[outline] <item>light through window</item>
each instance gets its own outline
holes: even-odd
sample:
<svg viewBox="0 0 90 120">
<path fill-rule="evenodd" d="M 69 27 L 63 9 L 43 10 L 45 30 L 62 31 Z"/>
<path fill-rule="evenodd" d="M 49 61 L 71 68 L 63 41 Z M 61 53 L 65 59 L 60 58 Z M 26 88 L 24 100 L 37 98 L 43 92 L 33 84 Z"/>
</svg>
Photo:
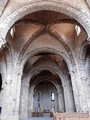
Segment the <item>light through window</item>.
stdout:
<svg viewBox="0 0 90 120">
<path fill-rule="evenodd" d="M 51 100 L 54 101 L 55 99 L 55 97 L 54 92 L 51 92 Z"/>
</svg>

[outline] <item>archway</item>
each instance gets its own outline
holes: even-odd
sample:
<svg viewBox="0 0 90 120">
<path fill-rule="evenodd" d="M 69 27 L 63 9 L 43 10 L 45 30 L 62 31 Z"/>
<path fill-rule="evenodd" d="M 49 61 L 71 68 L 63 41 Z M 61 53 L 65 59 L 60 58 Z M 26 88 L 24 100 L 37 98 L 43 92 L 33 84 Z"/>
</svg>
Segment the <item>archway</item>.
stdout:
<svg viewBox="0 0 90 120">
<path fill-rule="evenodd" d="M 48 52 L 42 52 L 37 54 L 36 54 L 32 57 L 28 59 L 24 67 L 22 80 L 21 87 L 21 92 L 20 113 L 20 117 L 23 119 L 25 116 L 30 117 L 32 112 L 39 111 L 43 111 L 41 112 L 47 111 L 51 112 L 52 110 L 65 112 L 71 112 L 69 111 L 75 112 L 75 107 L 73 89 L 71 81 L 71 77 L 70 79 L 68 72 L 68 68 L 65 62 L 62 57 L 56 54 Z M 47 110 L 44 106 L 43 108 L 43 103 L 38 105 L 40 105 L 42 106 L 39 106 L 39 110 L 37 109 L 38 103 L 37 98 L 36 96 L 34 100 L 34 95 L 38 94 L 38 92 L 34 93 L 35 91 L 36 86 L 40 85 L 41 89 L 42 88 L 41 84 L 38 83 L 42 83 L 45 79 L 46 82 L 46 80 L 50 82 L 54 83 L 55 87 L 57 88 L 58 98 L 58 102 L 57 103 L 59 104 L 57 109 L 57 105 L 52 107 L 51 105 L 46 108 L 48 108 Z M 62 64 L 58 63 L 57 58 L 59 61 L 62 60 Z M 68 98 L 66 94 L 66 92 L 68 94 Z M 50 100 L 51 100 L 49 96 L 48 98 Z M 63 71 L 66 70 L 67 72 Z M 65 69 L 62 68 L 65 67 Z M 57 76 L 59 77 L 54 77 Z M 25 111 L 22 110 L 24 109 Z M 48 92 L 50 92 L 49 90 Z M 40 96 L 39 94 L 38 96 Z M 39 87 L 38 88 L 39 90 Z M 70 101 L 72 102 L 69 102 Z"/>
<path fill-rule="evenodd" d="M 57 91 L 55 87 L 52 83 L 47 80 L 44 80 L 41 82 L 37 84 L 39 85 L 35 86 L 34 93 L 34 97 L 33 102 L 34 100 L 33 107 L 34 108 L 36 108 L 32 111 L 40 112 L 38 111 L 48 112 L 59 111 L 58 105 L 59 106 L 58 100 Z"/>
<path fill-rule="evenodd" d="M 33 76 L 30 81 L 29 94 L 29 102 L 28 106 L 29 106 L 28 108 L 29 116 L 31 116 L 31 113 L 34 112 L 50 113 L 54 111 L 65 112 L 65 106 L 64 93 L 63 89 L 65 88 L 62 87 L 62 83 L 58 75 L 55 73 L 49 70 L 42 70 L 41 72 L 36 75 Z"/>
</svg>

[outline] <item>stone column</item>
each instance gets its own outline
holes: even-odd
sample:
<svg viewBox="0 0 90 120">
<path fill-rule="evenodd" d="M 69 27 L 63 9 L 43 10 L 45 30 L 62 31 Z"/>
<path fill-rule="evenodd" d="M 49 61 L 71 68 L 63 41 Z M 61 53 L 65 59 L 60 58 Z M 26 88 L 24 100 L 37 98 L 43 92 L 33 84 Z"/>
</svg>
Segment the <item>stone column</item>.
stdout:
<svg viewBox="0 0 90 120">
<path fill-rule="evenodd" d="M 66 112 L 75 112 L 75 108 L 74 101 L 73 97 L 72 88 L 69 83 L 68 78 L 65 83 L 64 81 L 63 87 L 64 91 L 65 107 Z"/>
<path fill-rule="evenodd" d="M 62 86 L 58 86 L 58 95 L 59 107 L 59 111 L 64 112 L 65 112 L 65 103 L 64 99 L 63 90 Z"/>
<path fill-rule="evenodd" d="M 67 78 L 66 84 L 65 82 L 64 85 L 64 92 L 65 104 L 66 112 L 75 112 L 75 107 L 73 94 L 71 85 L 67 82 L 69 82 Z"/>
<path fill-rule="evenodd" d="M 28 99 L 29 89 L 29 85 L 27 81 L 27 77 L 25 77 L 22 79 L 21 86 L 21 90 L 20 97 L 21 95 L 20 100 L 20 119 L 23 119 L 28 118 Z"/>
<path fill-rule="evenodd" d="M 11 60 L 9 55 L 7 58 L 7 67 L 5 80 L 3 90 L 2 106 L 2 110 L 1 117 L 2 120 L 19 120 L 19 112 L 20 96 L 21 80 L 22 70 L 20 66 L 21 65 L 16 65 L 14 60 L 14 64 L 12 64 L 12 58 Z"/>
<path fill-rule="evenodd" d="M 15 115 L 14 107 L 15 107 L 16 94 L 14 93 L 16 93 L 15 84 L 16 80 L 15 82 L 14 69 L 12 73 L 12 67 L 10 61 L 12 60 L 8 59 L 10 56 L 8 56 L 7 60 L 8 64 L 7 62 L 7 68 L 5 80 L 3 91 L 3 95 L 2 98 L 3 96 L 2 101 L 2 108 L 1 119 L 4 120 L 13 120 L 11 119 L 16 120 L 18 120 L 18 115 Z"/>
<path fill-rule="evenodd" d="M 34 110 L 33 105 L 33 98 L 34 90 L 34 86 L 32 86 L 29 91 L 29 103 L 28 110 L 29 114 L 28 112 L 29 116 L 30 118 L 31 116 L 31 112 L 35 111 Z"/>
<path fill-rule="evenodd" d="M 16 78 L 17 82 L 16 86 L 15 90 L 16 88 L 16 94 L 15 92 L 16 96 L 15 99 L 16 97 L 15 105 L 15 109 L 14 107 L 15 113 L 16 116 L 19 116 L 20 119 L 20 113 L 19 115 L 20 109 L 20 100 L 21 86 L 22 72 L 23 74 L 22 70 L 23 72 L 23 66 L 20 67 L 20 64 L 16 65 L 18 66 L 16 69 L 16 73 L 14 73 L 18 76 Z"/>
<path fill-rule="evenodd" d="M 75 104 L 76 113 L 77 112 L 81 110 L 81 107 L 79 95 L 79 90 L 78 86 L 79 88 L 78 84 L 77 80 L 78 82 L 78 75 L 76 74 L 77 72 L 77 70 L 73 70 L 75 71 L 70 71 L 71 79 L 72 86 L 74 98 Z M 74 69 L 74 66 L 73 67 Z"/>
<path fill-rule="evenodd" d="M 78 61 L 79 61 L 78 68 L 78 76 L 77 74 L 78 78 L 78 82 L 77 80 L 79 87 L 80 94 L 79 92 L 79 94 L 81 107 L 81 111 L 85 112 L 89 111 L 90 113 L 90 53 L 88 50 L 87 52 L 89 45 L 90 47 L 90 37 L 88 37 L 87 42 L 84 43 L 84 46 L 81 47 L 83 47 L 81 56 L 80 57 Z"/>
<path fill-rule="evenodd" d="M 83 111 L 83 112 L 87 112 L 89 109 L 88 107 L 90 107 L 88 106 L 88 102 L 90 103 L 90 101 L 88 101 L 88 99 L 86 98 L 87 95 L 89 95 L 88 86 L 87 87 L 88 77 L 86 76 L 86 71 L 79 71 L 78 75 L 79 74 L 79 77 L 78 77 L 78 86 L 79 86 L 79 89 L 78 90 L 79 90 L 79 98 L 80 98 L 81 112 Z M 89 96 L 88 97 L 89 97 Z M 90 100 L 90 99 L 89 99 Z"/>
<path fill-rule="evenodd" d="M 84 94 L 85 92 L 86 101 L 88 108 L 87 112 L 88 111 L 90 114 L 90 51 L 88 51 L 88 54 L 86 60 L 86 65 L 84 66 L 85 68 L 85 76 L 82 77 L 83 87 L 84 85 L 84 92 L 85 90 Z M 89 46 L 90 48 L 90 45 Z"/>
<path fill-rule="evenodd" d="M 87 77 L 84 79 L 84 83 L 83 83 L 85 86 L 85 93 L 87 102 L 88 108 L 87 112 L 88 110 L 90 114 L 90 69 L 89 69 Z M 89 64 L 90 64 L 90 63 L 89 62 Z"/>
</svg>

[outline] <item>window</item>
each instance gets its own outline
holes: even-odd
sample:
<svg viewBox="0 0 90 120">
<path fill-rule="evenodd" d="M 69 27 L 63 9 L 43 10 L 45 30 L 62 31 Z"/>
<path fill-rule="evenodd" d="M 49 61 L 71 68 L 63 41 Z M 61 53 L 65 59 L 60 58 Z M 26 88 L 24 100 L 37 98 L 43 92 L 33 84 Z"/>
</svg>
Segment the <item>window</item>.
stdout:
<svg viewBox="0 0 90 120">
<path fill-rule="evenodd" d="M 0 92 L 1 92 L 2 88 L 2 76 L 0 72 Z M 1 115 L 2 108 L 0 105 L 0 113 Z M 0 103 L 1 101 L 1 95 L 0 97 Z M 0 93 L 0 94 L 1 94 L 1 93 Z"/>
<path fill-rule="evenodd" d="M 13 38 L 14 37 L 15 27 L 14 27 L 10 29 L 10 34 L 12 37 Z"/>
<path fill-rule="evenodd" d="M 1 93 L 2 85 L 2 77 L 0 73 L 0 91 Z"/>
<path fill-rule="evenodd" d="M 0 115 L 1 113 L 2 107 L 0 107 Z"/>
<path fill-rule="evenodd" d="M 38 92 L 37 96 L 37 100 L 40 101 L 40 92 Z"/>
<path fill-rule="evenodd" d="M 54 92 L 51 92 L 51 100 L 54 101 L 55 99 L 55 97 Z"/>
<path fill-rule="evenodd" d="M 77 35 L 78 37 L 80 35 L 81 29 L 80 27 L 76 25 L 75 28 Z"/>
</svg>

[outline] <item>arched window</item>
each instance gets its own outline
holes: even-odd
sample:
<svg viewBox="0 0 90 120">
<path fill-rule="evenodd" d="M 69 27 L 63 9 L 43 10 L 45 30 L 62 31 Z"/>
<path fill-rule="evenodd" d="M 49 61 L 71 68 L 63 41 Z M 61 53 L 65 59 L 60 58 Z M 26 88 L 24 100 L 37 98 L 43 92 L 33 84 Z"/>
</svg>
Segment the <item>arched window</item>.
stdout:
<svg viewBox="0 0 90 120">
<path fill-rule="evenodd" d="M 75 28 L 77 35 L 78 37 L 80 35 L 81 29 L 80 27 L 76 25 Z"/>
<path fill-rule="evenodd" d="M 1 94 L 2 86 L 2 75 L 0 73 L 0 92 Z M 0 105 L 0 115 L 1 113 L 1 108 L 2 110 L 1 104 Z M 0 98 L 0 103 L 1 103 L 1 96 Z"/>
<path fill-rule="evenodd" d="M 38 92 L 37 97 L 38 97 L 37 101 L 40 101 L 40 92 Z"/>
<path fill-rule="evenodd" d="M 0 91 L 1 93 L 2 85 L 2 77 L 0 73 Z"/>
<path fill-rule="evenodd" d="M 51 100 L 54 101 L 55 99 L 55 97 L 54 92 L 51 92 Z"/>
</svg>

